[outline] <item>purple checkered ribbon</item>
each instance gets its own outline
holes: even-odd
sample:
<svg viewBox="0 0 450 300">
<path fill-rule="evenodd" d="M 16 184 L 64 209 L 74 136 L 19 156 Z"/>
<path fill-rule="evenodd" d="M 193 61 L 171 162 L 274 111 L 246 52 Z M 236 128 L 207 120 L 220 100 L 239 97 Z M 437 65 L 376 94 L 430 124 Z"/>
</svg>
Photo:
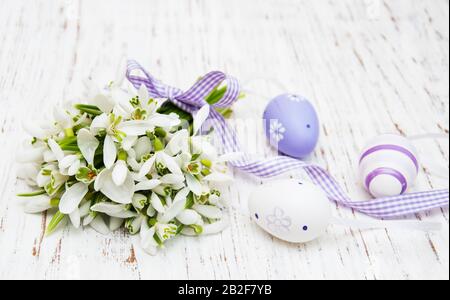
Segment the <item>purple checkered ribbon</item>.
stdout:
<svg viewBox="0 0 450 300">
<path fill-rule="evenodd" d="M 264 159 L 254 159 L 246 154 L 241 160 L 230 162 L 233 166 L 245 172 L 264 178 L 268 178 L 280 175 L 284 173 L 300 169 L 304 169 L 314 183 L 322 188 L 330 199 L 342 205 L 373 217 L 390 219 L 442 207 L 449 206 L 449 189 L 414 193 L 375 199 L 367 201 L 353 201 L 342 189 L 335 179 L 325 170 L 321 167 L 288 157 L 281 156 Z M 128 61 L 127 79 L 138 89 L 142 84 L 146 86 L 151 96 L 157 98 L 166 98 L 183 110 L 195 115 L 199 109 L 208 104 L 205 99 L 216 87 L 225 82 L 227 86 L 226 92 L 220 101 L 211 107 L 216 108 L 223 108 L 230 107 L 238 98 L 240 91 L 240 86 L 236 79 L 218 71 L 208 73 L 198 81 L 186 92 L 162 83 L 151 75 L 135 61 Z M 213 125 L 217 134 L 223 145 L 225 153 L 240 152 L 240 148 L 234 131 L 230 129 L 225 120 L 215 109 L 211 109 L 209 118 Z M 134 71 L 142 72 L 144 77 L 133 75 Z"/>
</svg>

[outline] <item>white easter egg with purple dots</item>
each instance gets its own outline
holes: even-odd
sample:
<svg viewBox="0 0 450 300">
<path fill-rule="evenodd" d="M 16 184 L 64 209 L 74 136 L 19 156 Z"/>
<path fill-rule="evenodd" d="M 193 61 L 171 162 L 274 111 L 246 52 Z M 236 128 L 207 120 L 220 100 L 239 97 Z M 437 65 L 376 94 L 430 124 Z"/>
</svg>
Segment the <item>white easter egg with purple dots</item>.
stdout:
<svg viewBox="0 0 450 300">
<path fill-rule="evenodd" d="M 259 227 L 273 236 L 284 241 L 295 243 L 305 243 L 314 240 L 324 234 L 332 219 L 331 204 L 324 192 L 314 184 L 292 180 L 279 180 L 270 182 L 262 185 L 255 189 L 250 196 L 249 201 L 249 210 L 253 219 Z"/>
<path fill-rule="evenodd" d="M 417 156 L 417 152 L 413 144 L 405 137 L 393 134 L 387 134 L 376 137 L 368 143 L 362 152 L 359 162 L 359 170 L 363 185 L 368 192 L 373 196 L 377 198 L 401 195 L 405 193 L 414 183 L 418 175 L 419 169 L 419 162 Z"/>
</svg>

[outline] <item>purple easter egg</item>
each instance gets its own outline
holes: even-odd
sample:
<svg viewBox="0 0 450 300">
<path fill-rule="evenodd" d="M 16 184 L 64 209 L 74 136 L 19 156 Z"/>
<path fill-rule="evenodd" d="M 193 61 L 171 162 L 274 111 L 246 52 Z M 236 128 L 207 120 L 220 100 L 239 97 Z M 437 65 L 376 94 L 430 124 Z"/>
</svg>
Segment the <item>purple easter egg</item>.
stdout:
<svg viewBox="0 0 450 300">
<path fill-rule="evenodd" d="M 320 130 L 318 116 L 312 104 L 304 97 L 290 94 L 285 94 L 276 97 L 269 103 L 264 113 L 265 131 L 271 145 L 279 150 L 278 151 L 286 155 L 297 158 L 304 158 L 313 152 L 317 144 Z"/>
</svg>

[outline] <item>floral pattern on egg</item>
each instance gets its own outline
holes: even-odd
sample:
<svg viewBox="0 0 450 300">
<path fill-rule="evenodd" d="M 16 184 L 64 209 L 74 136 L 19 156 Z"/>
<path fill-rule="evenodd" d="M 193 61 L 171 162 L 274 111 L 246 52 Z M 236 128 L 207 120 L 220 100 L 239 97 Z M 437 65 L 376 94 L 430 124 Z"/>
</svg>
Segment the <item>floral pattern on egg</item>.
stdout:
<svg viewBox="0 0 450 300">
<path fill-rule="evenodd" d="M 270 229 L 274 231 L 289 231 L 291 226 L 292 226 L 292 221 L 290 217 L 285 214 L 284 210 L 278 207 L 275 207 L 273 213 L 273 214 L 267 216 L 266 219 L 267 224 Z"/>
<path fill-rule="evenodd" d="M 270 125 L 270 134 L 272 141 L 277 142 L 277 143 L 283 140 L 284 138 L 284 134 L 286 133 L 286 129 L 283 124 L 279 121 L 277 120 L 273 120 Z"/>
</svg>

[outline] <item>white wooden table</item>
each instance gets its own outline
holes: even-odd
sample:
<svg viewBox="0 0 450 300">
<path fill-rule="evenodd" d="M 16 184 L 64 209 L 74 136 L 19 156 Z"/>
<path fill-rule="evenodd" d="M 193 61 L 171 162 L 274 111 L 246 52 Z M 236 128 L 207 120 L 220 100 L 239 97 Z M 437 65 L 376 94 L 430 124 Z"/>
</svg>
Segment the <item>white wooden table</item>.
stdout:
<svg viewBox="0 0 450 300">
<path fill-rule="evenodd" d="M 47 111 L 56 103 L 79 94 L 83 77 L 91 76 L 101 83 L 111 79 L 118 62 L 125 57 L 136 58 L 161 80 L 186 89 L 199 75 L 214 69 L 223 70 L 245 81 L 256 77 L 275 77 L 292 91 L 302 93 L 313 101 L 319 112 L 323 128 L 320 144 L 311 160 L 327 167 L 355 198 L 367 198 L 355 175 L 358 151 L 366 139 L 385 132 L 399 133 L 408 135 L 426 132 L 449 132 L 449 0 L 424 1 L 420 0 L 246 0 L 126 1 L 78 0 L 44 1 L 0 0 L 0 279 L 26 278 L 35 279 L 103 278 L 126 279 L 437 279 L 449 279 L 449 250 L 448 209 L 416 215 L 417 219 L 437 221 L 445 224 L 442 232 L 430 234 L 411 231 L 361 231 L 332 226 L 325 237 L 306 245 L 291 245 L 271 238 L 243 216 L 232 215 L 232 227 L 218 235 L 195 239 L 182 237 L 154 257 L 144 254 L 135 241 L 124 233 L 102 236 L 90 229 L 82 230 L 67 229 L 47 238 L 43 237 L 47 215 L 24 215 L 17 205 L 15 194 L 26 187 L 16 179 L 14 156 L 24 136 L 20 123 Z M 261 181 L 236 172 L 236 182 L 227 194 L 236 205 L 245 206 L 249 194 Z M 259 118 L 268 99 L 250 95 L 236 106 L 235 118 Z M 448 142 L 427 141 L 418 144 L 419 152 L 448 168 Z M 426 173 L 426 164 L 414 190 L 448 187 L 448 180 Z M 251 85 L 269 97 L 284 91 L 260 81 Z M 337 207 L 335 215 L 358 219 L 365 217 Z"/>
</svg>

